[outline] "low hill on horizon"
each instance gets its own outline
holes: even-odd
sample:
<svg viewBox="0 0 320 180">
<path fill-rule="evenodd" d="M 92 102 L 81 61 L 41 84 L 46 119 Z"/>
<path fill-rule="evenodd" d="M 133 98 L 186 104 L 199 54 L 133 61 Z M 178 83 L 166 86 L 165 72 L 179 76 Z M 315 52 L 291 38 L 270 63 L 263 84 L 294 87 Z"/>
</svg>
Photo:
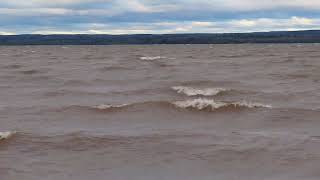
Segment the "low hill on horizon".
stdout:
<svg viewBox="0 0 320 180">
<path fill-rule="evenodd" d="M 284 31 L 264 32 L 242 33 L 222 33 L 224 34 L 211 33 L 178 34 L 146 34 L 124 35 L 91 34 L 60 35 L 39 35 L 35 34 L 13 35 L 0 35 L 0 45 L 121 45 L 166 44 L 229 44 L 252 43 L 320 43 L 320 30 L 306 30 L 304 31 Z"/>
</svg>

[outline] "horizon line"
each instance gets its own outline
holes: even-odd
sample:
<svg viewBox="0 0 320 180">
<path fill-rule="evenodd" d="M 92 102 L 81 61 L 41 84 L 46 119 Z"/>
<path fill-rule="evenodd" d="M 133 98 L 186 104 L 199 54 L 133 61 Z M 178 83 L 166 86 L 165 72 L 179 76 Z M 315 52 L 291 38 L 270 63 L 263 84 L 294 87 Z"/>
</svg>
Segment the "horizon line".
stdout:
<svg viewBox="0 0 320 180">
<path fill-rule="evenodd" d="M 56 33 L 49 34 L 33 33 L 12 34 L 0 34 L 0 36 L 15 36 L 32 35 L 49 36 L 54 35 L 52 36 L 61 35 L 67 35 L 71 36 L 76 35 L 101 35 L 120 36 L 141 35 L 190 35 L 209 34 L 244 34 L 263 33 L 284 32 L 296 32 L 315 31 L 320 31 L 320 29 L 306 29 L 304 30 L 283 30 L 265 31 L 257 31 L 239 32 L 212 32 L 214 33 L 206 32 L 199 32 L 181 33 L 146 33 L 128 34 L 116 34 L 98 33 Z"/>
</svg>

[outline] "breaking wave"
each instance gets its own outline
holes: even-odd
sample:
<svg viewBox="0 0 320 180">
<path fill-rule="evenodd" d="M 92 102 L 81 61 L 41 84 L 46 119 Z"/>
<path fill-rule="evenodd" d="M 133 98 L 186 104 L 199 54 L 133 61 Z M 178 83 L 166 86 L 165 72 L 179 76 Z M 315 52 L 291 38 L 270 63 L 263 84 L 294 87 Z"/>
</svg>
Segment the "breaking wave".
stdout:
<svg viewBox="0 0 320 180">
<path fill-rule="evenodd" d="M 161 59 L 165 59 L 168 57 L 162 56 L 143 56 L 145 57 L 140 57 L 140 60 L 152 61 Z"/>
<path fill-rule="evenodd" d="M 6 132 L 0 132 L 0 140 L 3 140 L 7 139 L 11 137 L 15 134 L 17 133 L 15 132 L 8 131 Z"/>
<path fill-rule="evenodd" d="M 238 102 L 219 102 L 212 99 L 197 98 L 199 99 L 195 99 L 183 101 L 179 101 L 173 102 L 174 105 L 179 108 L 189 109 L 206 110 L 210 110 L 212 111 L 225 108 L 272 108 L 272 106 L 259 103 L 253 103 L 244 101 Z"/>
<path fill-rule="evenodd" d="M 228 91 L 228 89 L 222 88 L 211 88 L 197 89 L 192 87 L 180 86 L 176 86 L 171 88 L 176 91 L 178 92 L 176 93 L 183 94 L 184 94 L 188 96 L 196 96 L 200 95 L 205 96 L 214 96 L 226 91 Z"/>
<path fill-rule="evenodd" d="M 212 111 L 224 109 L 227 110 L 249 108 L 272 108 L 272 106 L 259 103 L 254 103 L 245 101 L 235 102 L 230 102 L 216 101 L 212 99 L 199 98 L 197 99 L 193 99 L 181 101 L 154 101 L 140 102 L 128 104 L 114 105 L 107 104 L 103 104 L 95 106 L 73 106 L 68 109 L 79 110 L 92 110 L 104 112 L 114 112 L 123 111 L 134 108 L 135 109 L 139 109 L 146 110 L 154 108 L 160 109 L 167 108 L 173 108 L 194 109 L 202 111 L 205 110 Z"/>
<path fill-rule="evenodd" d="M 100 105 L 92 107 L 99 110 L 117 109 L 123 108 L 129 106 L 131 105 L 129 104 L 116 105 L 112 105 L 102 104 Z"/>
</svg>

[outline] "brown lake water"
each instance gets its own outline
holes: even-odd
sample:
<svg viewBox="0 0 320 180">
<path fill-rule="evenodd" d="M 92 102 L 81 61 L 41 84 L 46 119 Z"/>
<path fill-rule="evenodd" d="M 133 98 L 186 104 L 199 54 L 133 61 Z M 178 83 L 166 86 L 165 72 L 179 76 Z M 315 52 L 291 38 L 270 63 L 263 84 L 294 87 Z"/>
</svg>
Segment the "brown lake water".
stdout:
<svg viewBox="0 0 320 180">
<path fill-rule="evenodd" d="M 140 46 L 42 46 L 0 47 L 0 180 L 196 180 L 320 180 L 320 44 L 255 44 L 245 45 L 162 45 Z"/>
</svg>

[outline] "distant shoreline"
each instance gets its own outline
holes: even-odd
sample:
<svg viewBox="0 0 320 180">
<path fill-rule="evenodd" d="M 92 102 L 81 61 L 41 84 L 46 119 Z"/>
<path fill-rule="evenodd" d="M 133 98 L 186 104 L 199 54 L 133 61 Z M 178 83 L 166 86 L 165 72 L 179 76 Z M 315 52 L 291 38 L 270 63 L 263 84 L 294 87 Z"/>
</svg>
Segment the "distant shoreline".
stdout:
<svg viewBox="0 0 320 180">
<path fill-rule="evenodd" d="M 206 33 L 182 34 L 145 34 L 123 35 L 90 34 L 60 35 L 39 35 L 35 34 L 9 35 L 0 35 L 0 45 L 133 45 L 180 44 L 238 44 L 257 43 L 257 44 L 266 43 L 320 43 L 320 30 L 306 30 L 304 31 L 284 31 L 264 32 L 242 33 L 226 33 L 222 34 Z"/>
</svg>

